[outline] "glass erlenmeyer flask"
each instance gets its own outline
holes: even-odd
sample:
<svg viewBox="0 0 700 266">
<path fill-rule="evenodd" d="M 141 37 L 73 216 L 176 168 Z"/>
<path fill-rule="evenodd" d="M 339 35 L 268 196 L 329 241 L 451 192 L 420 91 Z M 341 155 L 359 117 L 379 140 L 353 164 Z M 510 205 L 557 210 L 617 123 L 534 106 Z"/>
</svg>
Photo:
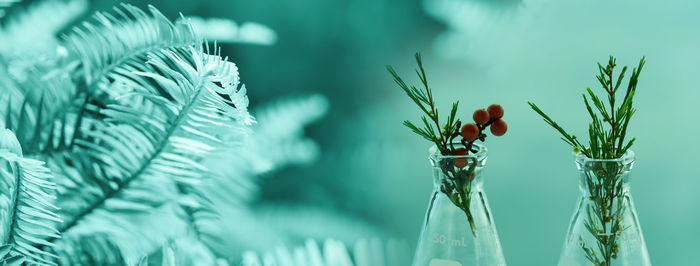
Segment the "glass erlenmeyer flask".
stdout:
<svg viewBox="0 0 700 266">
<path fill-rule="evenodd" d="M 580 177 L 580 199 L 568 229 L 566 238 L 559 262 L 559 266 L 580 266 L 584 265 L 607 266 L 619 265 L 632 266 L 645 266 L 651 264 L 630 192 L 629 178 L 634 162 L 634 153 L 629 149 L 620 159 L 591 159 L 581 155 L 577 156 L 576 161 Z"/>
<path fill-rule="evenodd" d="M 430 150 L 430 160 L 433 170 L 434 188 L 427 211 L 423 228 L 418 243 L 413 263 L 414 266 L 439 266 L 506 265 L 493 219 L 482 185 L 482 173 L 488 155 L 485 146 L 474 144 L 475 153 L 464 156 L 442 156 L 434 145 Z"/>
</svg>

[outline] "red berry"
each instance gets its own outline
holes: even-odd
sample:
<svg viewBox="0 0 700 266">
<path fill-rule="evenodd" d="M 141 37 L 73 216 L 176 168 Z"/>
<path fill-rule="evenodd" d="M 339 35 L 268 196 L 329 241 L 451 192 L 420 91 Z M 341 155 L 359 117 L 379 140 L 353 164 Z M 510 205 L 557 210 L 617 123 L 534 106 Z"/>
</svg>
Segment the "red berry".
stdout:
<svg viewBox="0 0 700 266">
<path fill-rule="evenodd" d="M 456 166 L 458 168 L 464 168 L 467 164 L 468 162 L 466 158 L 457 158 L 455 159 L 454 160 L 454 166 Z"/>
<path fill-rule="evenodd" d="M 507 125 L 505 121 L 499 119 L 499 120 L 494 121 L 491 125 L 490 128 L 491 133 L 496 136 L 501 136 L 505 134 L 507 130 Z"/>
<path fill-rule="evenodd" d="M 481 124 L 481 125 L 485 124 L 489 121 L 490 117 L 489 113 L 487 110 L 483 109 L 477 109 L 473 114 L 473 119 L 477 124 Z"/>
<path fill-rule="evenodd" d="M 504 114 L 504 110 L 501 105 L 497 104 L 491 104 L 487 109 L 491 119 L 498 119 L 502 118 Z"/>
<path fill-rule="evenodd" d="M 467 158 L 455 158 L 454 161 L 453 160 L 455 166 L 459 168 L 463 168 L 467 165 L 468 161 Z M 454 153 L 455 156 L 463 156 L 467 154 L 467 150 L 464 148 L 457 148 Z"/>
<path fill-rule="evenodd" d="M 457 148 L 456 150 L 455 148 L 454 155 L 457 156 L 463 156 L 467 154 L 467 152 L 466 148 Z"/>
<path fill-rule="evenodd" d="M 461 129 L 461 134 L 463 138 L 469 141 L 472 141 L 478 138 L 479 133 L 479 129 L 476 124 L 472 123 L 469 123 L 464 125 Z"/>
</svg>

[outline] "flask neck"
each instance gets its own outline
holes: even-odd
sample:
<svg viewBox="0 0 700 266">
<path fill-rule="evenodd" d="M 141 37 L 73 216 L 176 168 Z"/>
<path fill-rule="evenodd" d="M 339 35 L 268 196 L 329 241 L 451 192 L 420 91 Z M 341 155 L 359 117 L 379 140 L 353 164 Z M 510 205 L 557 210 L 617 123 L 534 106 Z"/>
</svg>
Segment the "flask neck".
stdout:
<svg viewBox="0 0 700 266">
<path fill-rule="evenodd" d="M 470 171 L 469 170 L 455 171 L 447 171 L 438 167 L 433 167 L 433 183 L 435 192 L 440 192 L 444 188 L 446 184 L 454 184 L 456 180 L 463 180 L 462 184 L 470 183 L 470 193 L 474 193 L 482 190 L 483 184 L 483 166 L 479 166 Z M 466 190 L 466 188 L 461 188 L 462 190 Z"/>
<path fill-rule="evenodd" d="M 583 197 L 588 197 L 593 196 L 595 190 L 601 188 L 611 190 L 614 186 L 615 191 L 619 191 L 620 194 L 630 194 L 630 188 L 629 173 L 621 174 L 614 177 L 601 177 L 593 175 L 589 175 L 584 173 L 580 173 L 579 182 L 579 190 Z"/>
<path fill-rule="evenodd" d="M 579 174 L 579 188 L 583 196 L 590 196 L 603 195 L 607 193 L 612 193 L 616 194 L 629 193 L 630 185 L 630 174 L 634 164 L 634 153 L 630 150 L 619 159 L 590 159 L 579 154 L 576 159 L 576 163 Z"/>
<path fill-rule="evenodd" d="M 474 143 L 471 147 L 471 151 L 466 155 L 442 155 L 435 145 L 429 151 L 429 158 L 433 173 L 433 182 L 435 190 L 447 193 L 464 193 L 469 194 L 475 191 L 480 191 L 482 186 L 482 174 L 487 158 L 487 151 L 486 147 L 480 144 Z M 453 144 L 456 146 L 462 144 Z"/>
</svg>

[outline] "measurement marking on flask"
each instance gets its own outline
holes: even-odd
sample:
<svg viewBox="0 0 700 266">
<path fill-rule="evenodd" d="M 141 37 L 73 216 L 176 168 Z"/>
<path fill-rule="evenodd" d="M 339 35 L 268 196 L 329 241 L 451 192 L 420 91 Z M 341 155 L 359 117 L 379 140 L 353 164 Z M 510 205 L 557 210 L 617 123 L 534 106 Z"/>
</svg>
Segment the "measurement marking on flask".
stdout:
<svg viewBox="0 0 700 266">
<path fill-rule="evenodd" d="M 466 246 L 464 236 L 461 237 L 461 239 L 457 239 L 451 238 L 444 234 L 435 234 L 433 238 L 433 243 L 443 245 L 447 245 L 453 247 L 464 247 Z"/>
</svg>

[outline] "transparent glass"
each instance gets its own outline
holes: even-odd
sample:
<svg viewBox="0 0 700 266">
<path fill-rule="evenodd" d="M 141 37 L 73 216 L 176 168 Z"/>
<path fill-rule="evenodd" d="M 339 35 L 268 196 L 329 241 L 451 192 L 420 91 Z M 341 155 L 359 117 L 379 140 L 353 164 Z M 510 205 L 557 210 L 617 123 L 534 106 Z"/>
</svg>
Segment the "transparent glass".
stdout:
<svg viewBox="0 0 700 266">
<path fill-rule="evenodd" d="M 487 149 L 483 145 L 474 144 L 473 148 L 474 154 L 463 156 L 442 156 L 434 145 L 430 150 L 430 160 L 433 170 L 434 190 L 430 199 L 424 225 L 419 239 L 413 263 L 414 266 L 439 266 L 506 265 L 499 239 L 488 202 L 483 189 L 482 173 L 486 162 L 487 154 Z"/>
<path fill-rule="evenodd" d="M 580 266 L 584 265 L 607 266 L 617 265 L 634 266 L 642 266 L 651 265 L 648 253 L 630 191 L 630 172 L 634 164 L 635 157 L 633 151 L 629 150 L 619 159 L 590 159 L 582 155 L 577 156 L 576 163 L 579 173 L 580 184 L 579 186 L 581 194 L 575 211 L 570 223 L 566 238 L 558 266 Z"/>
</svg>

